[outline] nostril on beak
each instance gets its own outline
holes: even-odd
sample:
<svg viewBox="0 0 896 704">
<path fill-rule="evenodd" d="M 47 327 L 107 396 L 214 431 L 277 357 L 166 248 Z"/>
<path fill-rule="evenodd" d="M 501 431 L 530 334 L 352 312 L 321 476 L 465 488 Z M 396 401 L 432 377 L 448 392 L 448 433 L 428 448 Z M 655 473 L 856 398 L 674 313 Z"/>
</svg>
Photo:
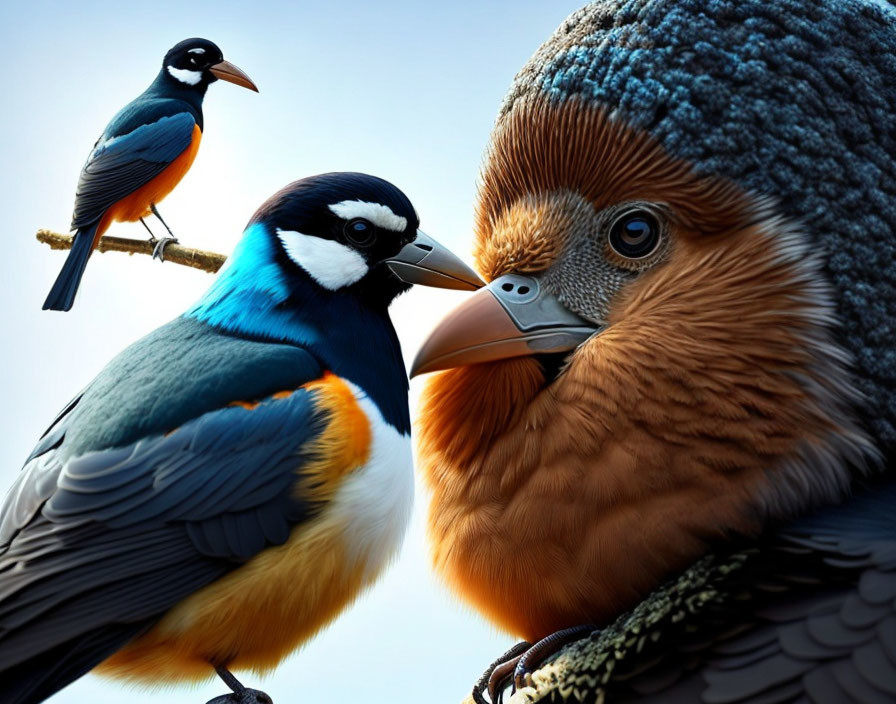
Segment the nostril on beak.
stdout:
<svg viewBox="0 0 896 704">
<path fill-rule="evenodd" d="M 415 243 L 415 245 L 414 246 L 422 250 L 427 252 L 432 251 L 433 247 L 429 245 Z"/>
<path fill-rule="evenodd" d="M 506 292 L 511 293 L 515 292 L 519 295 L 524 295 L 528 294 L 531 290 L 529 286 L 525 285 L 519 285 L 517 288 L 512 282 L 509 282 L 502 284 L 501 289 Z"/>
</svg>

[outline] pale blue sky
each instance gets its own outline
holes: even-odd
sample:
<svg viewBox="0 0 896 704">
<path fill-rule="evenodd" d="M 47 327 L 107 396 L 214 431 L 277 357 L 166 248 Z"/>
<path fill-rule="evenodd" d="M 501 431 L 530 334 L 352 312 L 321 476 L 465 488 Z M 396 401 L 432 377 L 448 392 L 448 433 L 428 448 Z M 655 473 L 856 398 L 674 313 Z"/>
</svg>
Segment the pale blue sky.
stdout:
<svg viewBox="0 0 896 704">
<path fill-rule="evenodd" d="M 166 49 L 183 38 L 200 35 L 219 43 L 226 57 L 249 73 L 261 90 L 259 96 L 223 82 L 211 87 L 205 103 L 206 132 L 193 170 L 159 209 L 184 243 L 229 253 L 253 210 L 276 189 L 302 176 L 329 170 L 362 170 L 390 179 L 408 194 L 421 216 L 422 228 L 469 260 L 473 201 L 477 172 L 498 105 L 516 70 L 579 2 L 533 0 L 439 3 L 381 2 L 120 2 L 5 2 L 0 5 L 0 62 L 6 94 L 0 114 L 0 201 L 6 247 L 0 265 L 0 309 L 5 331 L 2 350 L 0 483 L 5 491 L 51 417 L 121 348 L 183 311 L 212 281 L 205 273 L 111 253 L 92 258 L 75 309 L 69 314 L 44 313 L 39 308 L 64 258 L 33 240 L 37 227 L 67 231 L 78 173 L 85 155 L 109 118 L 153 79 Z M 263 681 L 247 676 L 281 704 L 303 701 L 459 702 L 487 663 L 512 642 L 455 599 L 430 575 L 424 532 L 425 495 L 418 490 L 416 510 L 402 556 L 378 584 L 332 626 Z M 219 683 L 167 691 L 161 696 L 88 676 L 51 699 L 52 704 L 127 701 L 131 704 L 199 704 L 227 690 Z M 463 294 L 417 289 L 397 302 L 392 312 L 408 358 L 437 319 L 460 300 Z M 144 237 L 140 224 L 114 226 L 110 234 Z M 412 398 L 420 391 L 420 380 L 413 381 Z"/>
</svg>

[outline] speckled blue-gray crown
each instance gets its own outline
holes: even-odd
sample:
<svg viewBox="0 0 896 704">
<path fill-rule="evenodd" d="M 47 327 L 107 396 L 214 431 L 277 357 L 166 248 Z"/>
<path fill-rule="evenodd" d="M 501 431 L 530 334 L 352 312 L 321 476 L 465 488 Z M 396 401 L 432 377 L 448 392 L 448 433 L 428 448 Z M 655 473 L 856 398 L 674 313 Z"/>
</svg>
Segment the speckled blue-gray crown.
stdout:
<svg viewBox="0 0 896 704">
<path fill-rule="evenodd" d="M 723 176 L 754 193 L 776 199 L 784 215 L 803 224 L 826 255 L 826 272 L 836 292 L 841 343 L 853 356 L 857 387 L 868 397 L 862 413 L 866 426 L 888 456 L 896 453 L 896 96 L 896 13 L 869 0 L 603 0 L 589 5 L 570 16 L 518 74 L 500 111 L 498 126 L 522 103 L 534 98 L 558 104 L 576 97 L 602 107 L 615 117 L 654 136 L 672 156 L 689 161 L 699 173 Z"/>
</svg>

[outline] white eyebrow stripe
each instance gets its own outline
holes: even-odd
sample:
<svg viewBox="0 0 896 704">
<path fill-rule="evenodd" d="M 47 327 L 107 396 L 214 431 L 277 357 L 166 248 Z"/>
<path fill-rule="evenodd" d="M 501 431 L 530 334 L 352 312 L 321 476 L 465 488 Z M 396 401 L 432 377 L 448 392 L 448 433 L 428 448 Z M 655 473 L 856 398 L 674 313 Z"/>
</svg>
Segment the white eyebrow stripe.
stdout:
<svg viewBox="0 0 896 704">
<path fill-rule="evenodd" d="M 407 227 L 407 219 L 394 213 L 389 207 L 382 204 L 357 200 L 346 200 L 328 206 L 331 211 L 339 217 L 347 221 L 356 218 L 363 218 L 381 228 L 403 233 Z"/>
<path fill-rule="evenodd" d="M 205 49 L 201 48 L 193 48 L 195 49 L 191 49 L 186 53 L 197 54 L 203 54 L 205 53 Z"/>
<path fill-rule="evenodd" d="M 189 85 L 196 85 L 202 80 L 202 73 L 198 71 L 194 71 L 186 69 L 179 69 L 169 65 L 166 67 L 168 71 L 176 80 Z"/>
<path fill-rule="evenodd" d="M 368 271 L 368 267 L 364 259 L 358 252 L 335 241 L 307 235 L 299 232 L 276 229 L 277 234 L 288 256 L 322 286 L 330 290 L 335 290 L 352 284 L 361 279 Z"/>
</svg>

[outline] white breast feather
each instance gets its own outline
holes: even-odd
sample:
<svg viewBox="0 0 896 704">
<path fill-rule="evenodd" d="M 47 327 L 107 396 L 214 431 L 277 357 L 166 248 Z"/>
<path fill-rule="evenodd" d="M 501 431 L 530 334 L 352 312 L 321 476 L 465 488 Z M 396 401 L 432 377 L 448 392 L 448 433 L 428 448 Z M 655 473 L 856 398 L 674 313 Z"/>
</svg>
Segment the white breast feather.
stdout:
<svg viewBox="0 0 896 704">
<path fill-rule="evenodd" d="M 331 505 L 332 511 L 342 519 L 348 555 L 361 563 L 366 578 L 373 579 L 400 548 L 409 520 L 413 503 L 414 488 L 412 450 L 409 434 L 402 434 L 386 422 L 376 406 L 362 390 L 350 384 L 361 408 L 370 421 L 371 441 L 369 460 L 364 466 L 347 477 L 337 492 Z"/>
</svg>

